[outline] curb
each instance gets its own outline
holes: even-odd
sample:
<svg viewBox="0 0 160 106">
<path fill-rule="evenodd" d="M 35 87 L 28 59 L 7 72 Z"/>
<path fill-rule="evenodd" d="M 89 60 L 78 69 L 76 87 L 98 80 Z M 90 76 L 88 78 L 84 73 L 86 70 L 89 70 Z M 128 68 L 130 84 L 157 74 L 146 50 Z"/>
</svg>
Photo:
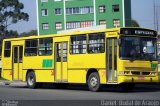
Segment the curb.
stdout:
<svg viewBox="0 0 160 106">
<path fill-rule="evenodd" d="M 2 81 L 1 79 L 0 84 L 1 85 L 12 85 L 10 86 L 14 85 L 12 86 L 17 85 L 21 85 L 19 86 L 23 85 L 26 85 L 26 82 L 22 82 L 14 81 Z"/>
</svg>

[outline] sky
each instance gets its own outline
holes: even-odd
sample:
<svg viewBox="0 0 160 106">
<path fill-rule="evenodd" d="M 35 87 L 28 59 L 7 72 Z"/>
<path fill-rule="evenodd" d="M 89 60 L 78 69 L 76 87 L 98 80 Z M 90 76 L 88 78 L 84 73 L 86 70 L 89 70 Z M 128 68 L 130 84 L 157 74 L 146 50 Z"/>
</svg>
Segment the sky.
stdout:
<svg viewBox="0 0 160 106">
<path fill-rule="evenodd" d="M 131 0 L 132 18 L 132 19 L 137 20 L 137 21 L 140 25 L 141 27 L 154 29 L 154 13 L 153 2 L 154 0 Z M 9 29 L 16 30 L 20 33 L 29 31 L 33 29 L 37 29 L 37 24 L 36 7 L 36 0 L 18 0 L 24 4 L 24 8 L 25 9 L 21 10 L 29 14 L 29 21 L 27 22 L 23 21 L 9 27 Z M 160 10 L 160 0 L 155 0 L 156 6 L 157 10 Z M 160 26 L 160 11 L 158 11 L 157 14 L 159 24 L 159 28 Z M 160 32 L 160 28 L 159 29 Z"/>
</svg>

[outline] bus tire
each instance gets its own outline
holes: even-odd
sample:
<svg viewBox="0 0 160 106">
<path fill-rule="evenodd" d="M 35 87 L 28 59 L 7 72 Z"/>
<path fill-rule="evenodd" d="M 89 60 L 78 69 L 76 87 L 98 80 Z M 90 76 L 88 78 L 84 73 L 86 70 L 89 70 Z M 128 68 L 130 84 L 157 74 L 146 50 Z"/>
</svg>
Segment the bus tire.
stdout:
<svg viewBox="0 0 160 106">
<path fill-rule="evenodd" d="M 99 91 L 101 84 L 100 86 L 100 81 L 99 74 L 96 72 L 92 72 L 89 76 L 87 80 L 87 84 L 90 91 L 96 92 Z"/>
<path fill-rule="evenodd" d="M 36 78 L 35 73 L 32 71 L 28 73 L 27 76 L 27 84 L 28 88 L 32 88 L 33 89 L 37 87 Z"/>
</svg>

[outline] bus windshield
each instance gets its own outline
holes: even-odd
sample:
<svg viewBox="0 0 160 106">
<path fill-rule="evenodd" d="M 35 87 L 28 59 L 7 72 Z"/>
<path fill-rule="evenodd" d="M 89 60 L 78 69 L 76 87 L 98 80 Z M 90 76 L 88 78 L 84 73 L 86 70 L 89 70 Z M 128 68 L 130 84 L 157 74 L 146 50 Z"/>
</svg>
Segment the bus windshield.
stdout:
<svg viewBox="0 0 160 106">
<path fill-rule="evenodd" d="M 134 60 L 147 60 L 151 61 L 156 60 L 157 55 L 156 48 L 156 38 L 142 37 L 132 37 L 124 36 L 120 38 L 120 57 L 121 59 Z"/>
</svg>

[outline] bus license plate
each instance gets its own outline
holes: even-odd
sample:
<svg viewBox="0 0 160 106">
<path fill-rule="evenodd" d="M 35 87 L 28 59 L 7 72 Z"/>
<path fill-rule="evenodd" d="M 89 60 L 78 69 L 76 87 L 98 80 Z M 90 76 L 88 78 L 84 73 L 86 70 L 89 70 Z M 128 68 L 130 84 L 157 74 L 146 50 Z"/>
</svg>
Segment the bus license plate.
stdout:
<svg viewBox="0 0 160 106">
<path fill-rule="evenodd" d="M 145 80 L 145 77 L 144 76 L 140 76 L 139 75 L 138 80 Z"/>
</svg>

